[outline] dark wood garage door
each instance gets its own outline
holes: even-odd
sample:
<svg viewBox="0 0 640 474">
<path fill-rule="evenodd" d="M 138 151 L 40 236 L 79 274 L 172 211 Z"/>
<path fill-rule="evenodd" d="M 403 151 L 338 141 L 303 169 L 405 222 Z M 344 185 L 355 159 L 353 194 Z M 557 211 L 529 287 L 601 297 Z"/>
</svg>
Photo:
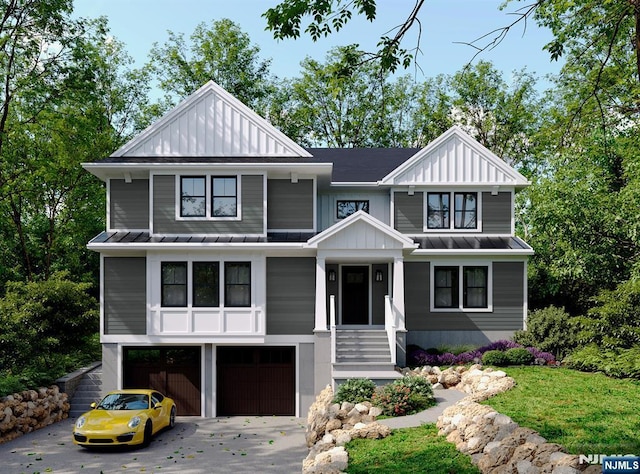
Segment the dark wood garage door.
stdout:
<svg viewBox="0 0 640 474">
<path fill-rule="evenodd" d="M 217 394 L 218 404 L 217 411 L 219 415 L 295 415 L 295 347 L 217 347 Z"/>
<path fill-rule="evenodd" d="M 201 356 L 199 347 L 179 347 L 141 348 L 124 348 L 124 375 L 123 388 L 154 388 L 175 400 L 178 415 L 193 416 L 201 416 Z"/>
</svg>

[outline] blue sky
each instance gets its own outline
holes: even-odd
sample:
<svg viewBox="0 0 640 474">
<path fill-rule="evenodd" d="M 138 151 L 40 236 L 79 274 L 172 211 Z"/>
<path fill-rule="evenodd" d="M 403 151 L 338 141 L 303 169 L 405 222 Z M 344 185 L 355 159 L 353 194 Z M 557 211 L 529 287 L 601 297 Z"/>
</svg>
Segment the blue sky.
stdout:
<svg viewBox="0 0 640 474">
<path fill-rule="evenodd" d="M 143 65 L 153 42 L 164 43 L 168 37 L 167 30 L 184 33 L 187 38 L 199 23 L 228 18 L 237 23 L 261 49 L 261 58 L 271 58 L 271 72 L 281 78 L 298 76 L 301 61 L 308 55 L 323 62 L 326 53 L 331 47 L 341 44 L 358 43 L 363 49 L 374 50 L 380 36 L 402 22 L 414 5 L 414 0 L 378 0 L 378 14 L 375 23 L 354 19 L 340 33 L 314 43 L 306 37 L 296 40 L 274 40 L 271 33 L 265 30 L 266 22 L 261 16 L 268 8 L 277 4 L 276 0 L 74 0 L 75 14 L 80 17 L 107 16 L 113 36 L 125 43 L 127 50 L 139 66 Z M 470 47 L 456 42 L 469 42 L 513 21 L 515 16 L 508 14 L 529 3 L 525 1 L 514 1 L 503 12 L 498 9 L 503 0 L 426 0 L 420 14 L 422 26 L 421 53 L 417 58 L 421 69 L 415 76 L 418 81 L 441 73 L 451 74 L 461 69 L 473 56 L 475 51 Z M 560 64 L 550 61 L 548 53 L 541 48 L 551 39 L 550 33 L 529 22 L 525 33 L 520 25 L 497 47 L 477 58 L 492 61 L 498 69 L 503 71 L 507 80 L 511 72 L 525 68 L 541 77 L 559 71 Z M 416 44 L 415 35 L 406 39 L 405 47 L 409 48 Z M 405 72 L 414 74 L 413 68 Z M 543 80 L 540 86 L 547 87 Z"/>
</svg>

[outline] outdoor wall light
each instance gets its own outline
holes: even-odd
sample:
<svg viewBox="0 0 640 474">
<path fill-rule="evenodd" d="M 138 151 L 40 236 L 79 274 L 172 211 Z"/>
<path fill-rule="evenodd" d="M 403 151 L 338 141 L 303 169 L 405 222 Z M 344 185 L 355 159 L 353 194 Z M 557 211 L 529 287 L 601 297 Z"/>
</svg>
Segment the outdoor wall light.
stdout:
<svg viewBox="0 0 640 474">
<path fill-rule="evenodd" d="M 375 281 L 378 282 L 382 282 L 383 280 L 383 274 L 382 270 L 376 270 L 375 275 Z"/>
<path fill-rule="evenodd" d="M 335 270 L 329 270 L 328 275 L 328 280 L 333 282 L 336 281 L 336 274 Z"/>
</svg>

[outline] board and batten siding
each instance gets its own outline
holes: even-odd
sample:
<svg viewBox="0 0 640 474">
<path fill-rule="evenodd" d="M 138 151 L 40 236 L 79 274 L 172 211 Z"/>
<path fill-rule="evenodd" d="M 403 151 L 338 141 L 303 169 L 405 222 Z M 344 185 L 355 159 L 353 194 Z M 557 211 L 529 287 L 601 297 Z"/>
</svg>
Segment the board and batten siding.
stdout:
<svg viewBox="0 0 640 474">
<path fill-rule="evenodd" d="M 512 211 L 511 198 L 512 194 L 508 192 L 501 192 L 494 196 L 489 191 L 482 193 L 482 234 L 504 234 L 511 235 L 512 231 Z"/>
<path fill-rule="evenodd" d="M 264 230 L 264 181 L 262 175 L 241 175 L 241 220 L 176 220 L 176 179 L 174 175 L 156 175 L 153 179 L 153 233 L 174 235 L 191 234 L 263 234 Z"/>
<path fill-rule="evenodd" d="M 316 259 L 307 257 L 268 257 L 266 261 L 267 267 L 266 276 L 267 300 L 266 331 L 268 335 L 298 334 L 313 335 L 315 320 L 315 281 Z"/>
<path fill-rule="evenodd" d="M 412 196 L 405 192 L 394 192 L 394 217 L 395 229 L 404 234 L 422 234 L 424 223 L 424 198 L 422 192 L 415 192 Z"/>
<path fill-rule="evenodd" d="M 314 230 L 314 225 L 314 185 L 312 179 L 301 179 L 294 183 L 289 179 L 268 179 L 267 184 L 267 229 L 272 230 Z"/>
<path fill-rule="evenodd" d="M 149 225 L 149 179 L 135 179 L 128 183 L 121 179 L 111 179 L 109 182 L 109 201 L 110 229 L 127 230 L 139 230 L 148 229 Z"/>
<path fill-rule="evenodd" d="M 318 230 L 323 231 L 341 221 L 337 216 L 337 201 L 369 201 L 369 214 L 373 217 L 389 226 L 390 211 L 389 192 L 339 192 L 341 193 L 319 194 L 318 199 Z"/>
<path fill-rule="evenodd" d="M 493 312 L 430 312 L 430 262 L 404 262 L 405 276 L 405 304 L 406 324 L 407 330 L 425 331 L 462 330 L 497 331 L 517 330 L 522 329 L 523 323 L 524 288 L 524 262 L 493 262 Z"/>
<path fill-rule="evenodd" d="M 104 334 L 109 335 L 146 335 L 146 257 L 104 257 L 103 262 L 104 324 Z"/>
</svg>

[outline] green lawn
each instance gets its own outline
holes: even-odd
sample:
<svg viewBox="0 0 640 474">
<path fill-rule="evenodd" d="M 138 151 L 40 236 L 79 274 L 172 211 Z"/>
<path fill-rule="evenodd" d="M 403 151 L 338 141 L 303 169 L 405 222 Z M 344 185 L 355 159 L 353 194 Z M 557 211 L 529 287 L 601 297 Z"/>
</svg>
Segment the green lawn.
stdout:
<svg viewBox="0 0 640 474">
<path fill-rule="evenodd" d="M 584 373 L 563 368 L 524 367 L 503 369 L 518 382 L 513 389 L 483 402 L 508 416 L 519 424 L 536 430 L 549 441 L 561 444 L 572 454 L 640 454 L 640 381 L 627 379 L 613 379 L 597 373 Z"/>
<path fill-rule="evenodd" d="M 388 473 L 400 474 L 407 473 L 434 474 L 476 474 L 480 472 L 471 462 L 468 456 L 458 452 L 453 444 L 447 442 L 444 437 L 437 436 L 437 429 L 433 423 L 416 428 L 393 430 L 391 435 L 381 440 L 373 440 L 355 439 L 346 446 L 349 456 L 349 464 L 346 472 L 351 474 Z"/>
<path fill-rule="evenodd" d="M 610 378 L 600 374 L 584 373 L 562 368 L 523 367 L 503 369 L 518 382 L 513 389 L 490 399 L 484 403 L 509 416 L 519 424 L 536 430 L 549 441 L 561 444 L 572 454 L 640 454 L 640 381 L 636 380 Z M 459 473 L 480 473 L 471 463 L 469 457 L 456 451 L 455 446 L 437 435 L 437 428 L 432 424 L 410 429 L 394 430 L 390 436 L 381 440 L 354 440 L 346 446 L 349 453 L 348 473 L 431 473 L 436 474 Z"/>
</svg>

